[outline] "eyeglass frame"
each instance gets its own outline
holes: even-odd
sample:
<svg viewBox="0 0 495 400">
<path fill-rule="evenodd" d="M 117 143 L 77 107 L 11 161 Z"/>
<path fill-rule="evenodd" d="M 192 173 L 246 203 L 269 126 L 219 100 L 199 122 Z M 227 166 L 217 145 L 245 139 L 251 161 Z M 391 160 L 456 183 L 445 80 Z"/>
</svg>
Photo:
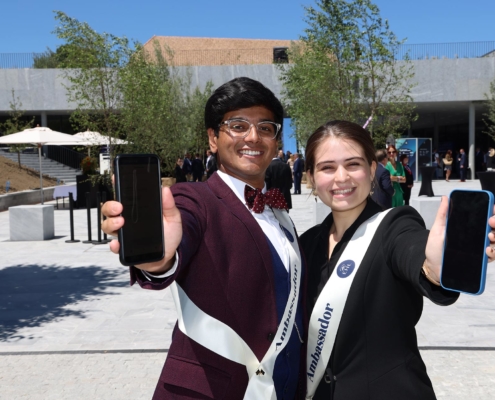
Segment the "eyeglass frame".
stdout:
<svg viewBox="0 0 495 400">
<path fill-rule="evenodd" d="M 219 129 L 225 125 L 228 127 L 227 131 L 230 136 L 234 138 L 238 138 L 243 139 L 249 135 L 253 127 L 256 127 L 256 131 L 257 135 L 261 138 L 266 138 L 272 140 L 276 139 L 281 129 L 282 125 L 273 121 L 261 121 L 255 124 L 245 119 L 241 118 L 232 118 L 221 122 L 218 126 Z M 235 121 L 240 121 L 244 122 L 249 123 L 249 127 L 245 134 L 241 136 L 235 136 L 231 134 L 230 129 L 230 123 Z M 275 125 L 277 129 L 274 136 L 270 138 L 260 135 L 258 131 L 258 125 L 264 123 L 269 123 Z"/>
</svg>

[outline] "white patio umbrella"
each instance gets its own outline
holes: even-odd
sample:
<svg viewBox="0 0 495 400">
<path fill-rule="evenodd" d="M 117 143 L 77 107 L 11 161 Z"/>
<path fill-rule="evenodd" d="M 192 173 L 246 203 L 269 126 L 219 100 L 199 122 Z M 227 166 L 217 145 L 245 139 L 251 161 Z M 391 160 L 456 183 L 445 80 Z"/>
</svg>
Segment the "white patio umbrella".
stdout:
<svg viewBox="0 0 495 400">
<path fill-rule="evenodd" d="M 64 145 L 70 145 L 93 146 L 101 146 L 110 145 L 111 140 L 112 145 L 117 144 L 127 144 L 128 142 L 124 140 L 103 135 L 98 132 L 88 131 L 83 132 L 75 133 L 74 137 L 80 138 L 82 142 L 74 143 L 53 143 L 53 144 Z M 52 143 L 46 143 L 47 145 L 51 145 Z"/>
<path fill-rule="evenodd" d="M 114 145 L 127 144 L 128 142 L 124 140 L 103 135 L 98 132 L 89 131 L 89 130 L 87 131 L 77 133 L 73 136 L 82 139 L 82 141 L 75 144 L 73 143 L 53 143 L 53 144 L 64 145 L 69 145 L 92 146 L 109 146 L 110 144 Z M 90 155 L 90 149 L 88 149 L 88 155 Z M 48 145 L 53 145 L 50 143 L 45 143 Z"/>
<path fill-rule="evenodd" d="M 40 172 L 40 184 L 41 204 L 43 204 L 43 187 L 42 176 L 41 153 L 41 146 L 48 143 L 56 145 L 63 143 L 70 143 L 74 145 L 83 141 L 83 139 L 77 138 L 72 135 L 65 134 L 60 132 L 54 131 L 46 127 L 41 127 L 37 126 L 36 128 L 27 129 L 21 132 L 11 134 L 0 137 L 0 144 L 36 144 L 38 148 Z"/>
</svg>

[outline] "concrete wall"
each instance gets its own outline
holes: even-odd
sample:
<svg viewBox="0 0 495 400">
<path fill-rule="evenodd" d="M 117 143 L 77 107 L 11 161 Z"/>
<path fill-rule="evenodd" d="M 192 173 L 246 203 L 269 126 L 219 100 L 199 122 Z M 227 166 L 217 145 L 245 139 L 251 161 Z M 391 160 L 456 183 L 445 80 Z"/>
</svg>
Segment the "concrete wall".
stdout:
<svg viewBox="0 0 495 400">
<path fill-rule="evenodd" d="M 66 90 L 64 86 L 69 84 L 61 75 L 62 70 L 54 69 L 0 69 L 0 112 L 9 111 L 12 98 L 12 89 L 14 89 L 16 98 L 18 97 L 22 103 L 22 110 L 31 111 L 63 111 L 72 110 L 76 107 L 68 103 L 66 96 Z"/>
<path fill-rule="evenodd" d="M 9 207 L 21 205 L 40 204 L 41 196 L 39 190 L 27 190 L 20 192 L 16 192 L 3 195 L 0 195 L 0 211 L 6 211 Z M 53 200 L 53 194 L 55 187 L 50 187 L 48 188 L 43 188 L 43 197 L 45 202 Z"/>
<path fill-rule="evenodd" d="M 413 81 L 416 85 L 412 92 L 414 101 L 427 103 L 438 102 L 480 101 L 485 99 L 485 94 L 488 90 L 490 82 L 495 79 L 495 56 L 486 58 L 423 60 L 412 61 L 415 73 Z M 9 111 L 9 101 L 11 101 L 11 89 L 15 90 L 16 97 L 20 98 L 23 110 L 35 112 L 45 111 L 49 113 L 72 110 L 75 106 L 67 102 L 64 86 L 67 82 L 61 75 L 61 71 L 53 69 L 0 69 L 0 114 Z M 177 67 L 178 74 L 191 74 L 192 86 L 204 88 L 207 81 L 212 80 L 215 87 L 235 77 L 244 76 L 259 80 L 273 91 L 279 97 L 283 86 L 279 80 L 280 72 L 275 64 L 263 65 L 202 66 L 184 67 Z"/>
<path fill-rule="evenodd" d="M 495 79 L 495 57 L 485 57 L 487 58 L 422 60 L 412 61 L 414 68 L 415 76 L 412 82 L 416 84 L 412 91 L 412 96 L 415 102 L 447 102 L 474 101 L 485 100 L 485 93 L 488 92 L 490 83 Z"/>
</svg>

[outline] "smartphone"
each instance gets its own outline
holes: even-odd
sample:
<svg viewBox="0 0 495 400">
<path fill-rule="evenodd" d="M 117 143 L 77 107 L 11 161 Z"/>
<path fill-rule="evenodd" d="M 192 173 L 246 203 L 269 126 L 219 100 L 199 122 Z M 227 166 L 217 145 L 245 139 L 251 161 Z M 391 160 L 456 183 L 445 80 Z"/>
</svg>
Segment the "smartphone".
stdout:
<svg viewBox="0 0 495 400">
<path fill-rule="evenodd" d="M 485 251 L 489 244 L 488 234 L 491 229 L 488 224 L 488 220 L 493 214 L 494 197 L 492 193 L 484 190 L 453 190 L 450 195 L 441 275 L 441 286 L 445 289 L 479 296 L 484 291 L 488 258 Z"/>
<path fill-rule="evenodd" d="M 123 204 L 123 212 L 124 224 L 117 234 L 120 245 L 120 262 L 126 266 L 158 261 L 164 258 L 164 244 L 163 221 L 161 192 L 160 159 L 154 154 L 120 154 L 115 159 L 115 188 L 116 200 Z"/>
</svg>

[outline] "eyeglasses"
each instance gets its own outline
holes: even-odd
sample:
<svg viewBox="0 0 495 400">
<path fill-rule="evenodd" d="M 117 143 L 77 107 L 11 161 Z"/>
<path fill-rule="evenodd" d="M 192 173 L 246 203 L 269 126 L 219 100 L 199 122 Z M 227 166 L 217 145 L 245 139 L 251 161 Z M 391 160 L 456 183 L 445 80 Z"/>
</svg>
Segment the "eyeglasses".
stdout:
<svg viewBox="0 0 495 400">
<path fill-rule="evenodd" d="M 219 124 L 219 128 L 223 125 L 227 125 L 228 132 L 232 137 L 239 138 L 243 138 L 247 136 L 251 130 L 251 129 L 255 125 L 258 136 L 263 139 L 274 139 L 277 135 L 280 130 L 281 125 L 274 122 L 268 121 L 264 121 L 254 124 L 242 119 L 231 119 L 223 122 Z"/>
<path fill-rule="evenodd" d="M 386 153 L 391 154 L 395 154 L 398 152 L 396 151 L 389 151 Z"/>
</svg>

